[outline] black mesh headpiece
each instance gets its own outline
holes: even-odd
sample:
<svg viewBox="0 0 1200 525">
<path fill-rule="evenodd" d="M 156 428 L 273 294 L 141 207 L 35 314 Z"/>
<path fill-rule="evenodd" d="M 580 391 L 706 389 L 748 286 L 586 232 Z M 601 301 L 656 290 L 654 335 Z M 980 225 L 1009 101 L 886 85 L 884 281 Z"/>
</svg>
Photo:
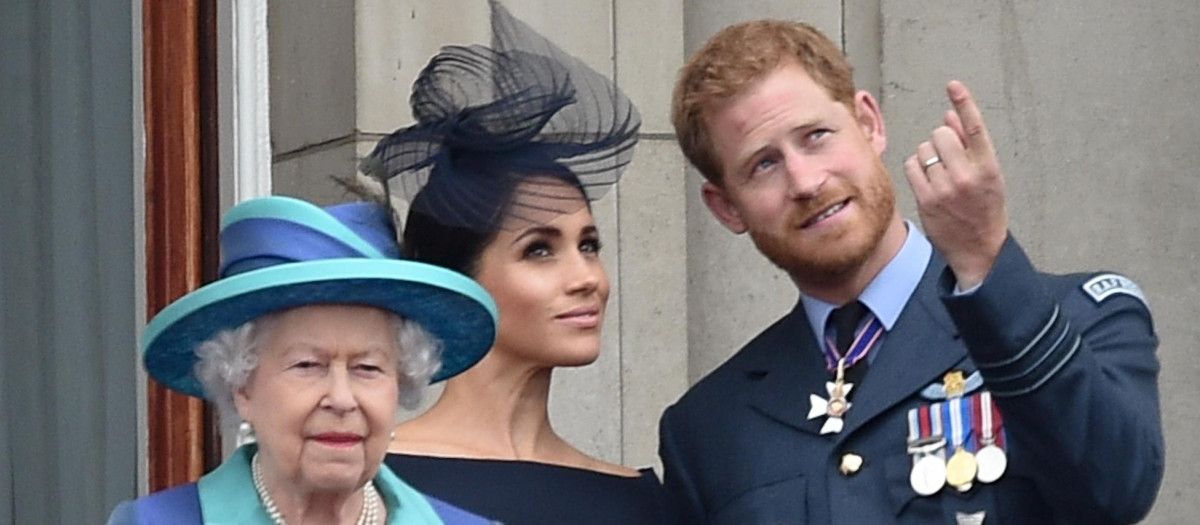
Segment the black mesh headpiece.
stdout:
<svg viewBox="0 0 1200 525">
<path fill-rule="evenodd" d="M 410 100 L 416 124 L 399 130 L 382 139 L 364 162 L 361 170 L 410 202 L 410 211 L 425 214 L 446 225 L 490 232 L 500 225 L 542 223 L 583 206 L 575 191 L 562 192 L 563 183 L 579 188 L 588 200 L 598 199 L 617 179 L 631 159 L 641 119 L 634 105 L 612 82 L 562 50 L 510 14 L 500 3 L 491 0 L 492 46 L 445 46 L 418 75 Z"/>
</svg>

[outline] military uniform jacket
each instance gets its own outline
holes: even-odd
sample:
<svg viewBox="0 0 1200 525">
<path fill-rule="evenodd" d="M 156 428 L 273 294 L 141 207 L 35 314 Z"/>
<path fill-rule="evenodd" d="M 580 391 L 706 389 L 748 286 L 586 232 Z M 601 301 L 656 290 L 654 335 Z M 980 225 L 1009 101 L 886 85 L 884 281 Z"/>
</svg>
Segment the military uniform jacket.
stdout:
<svg viewBox="0 0 1200 525">
<path fill-rule="evenodd" d="M 807 420 L 809 394 L 822 394 L 831 377 L 801 305 L 765 330 L 664 412 L 659 433 L 665 485 L 689 523 L 738 524 L 924 524 L 969 522 L 969 516 L 983 516 L 985 525 L 1060 523 L 1131 523 L 1143 517 L 1153 503 L 1163 472 L 1163 445 L 1157 388 L 1156 340 L 1149 311 L 1134 284 L 1118 276 L 1099 277 L 1095 274 L 1051 275 L 1037 272 L 1010 236 L 985 283 L 968 295 L 953 295 L 953 276 L 936 252 L 908 303 L 878 349 L 866 375 L 855 387 L 841 433 L 820 435 L 821 420 Z M 952 370 L 979 371 L 1004 418 L 1009 464 L 1003 477 L 991 484 L 976 483 L 964 494 L 948 486 L 930 497 L 918 496 L 908 481 L 913 464 L 906 447 L 908 410 L 929 403 L 921 391 Z M 845 453 L 859 454 L 865 461 L 856 473 L 844 476 L 838 466 Z"/>
</svg>

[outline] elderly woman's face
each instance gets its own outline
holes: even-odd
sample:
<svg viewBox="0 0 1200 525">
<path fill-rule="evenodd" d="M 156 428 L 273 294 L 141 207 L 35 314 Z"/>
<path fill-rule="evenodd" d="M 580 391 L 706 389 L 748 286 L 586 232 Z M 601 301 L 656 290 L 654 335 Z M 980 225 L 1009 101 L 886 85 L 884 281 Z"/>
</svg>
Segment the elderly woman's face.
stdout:
<svg viewBox="0 0 1200 525">
<path fill-rule="evenodd" d="M 397 411 L 398 400 L 396 331 L 390 315 L 382 310 L 364 306 L 320 305 L 297 308 L 274 315 L 270 321 L 262 324 L 258 365 L 244 387 L 233 393 L 239 414 L 255 428 L 265 476 L 271 481 L 287 484 L 300 491 L 353 490 L 374 476 L 384 456 Z"/>
</svg>

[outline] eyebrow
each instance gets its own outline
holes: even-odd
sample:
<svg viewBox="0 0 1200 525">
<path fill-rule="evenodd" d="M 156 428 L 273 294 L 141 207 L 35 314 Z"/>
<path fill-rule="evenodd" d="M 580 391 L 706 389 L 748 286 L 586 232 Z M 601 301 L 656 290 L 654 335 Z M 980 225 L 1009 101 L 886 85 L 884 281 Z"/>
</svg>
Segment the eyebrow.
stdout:
<svg viewBox="0 0 1200 525">
<path fill-rule="evenodd" d="M 513 240 L 511 244 L 516 244 L 526 237 L 537 235 L 542 235 L 552 237 L 561 237 L 562 233 L 561 230 L 555 227 L 547 226 L 540 226 L 538 227 L 532 227 L 522 232 Z"/>
<path fill-rule="evenodd" d="M 563 236 L 562 232 L 559 228 L 551 226 L 541 226 L 527 229 L 520 234 L 513 240 L 511 244 L 516 244 L 526 237 L 537 235 L 542 235 L 555 238 L 559 238 Z M 581 235 L 598 235 L 599 230 L 595 224 L 590 224 L 581 229 Z"/>
<path fill-rule="evenodd" d="M 327 358 L 334 352 L 324 346 L 303 341 L 299 341 L 287 346 L 281 351 L 280 356 L 286 359 L 295 356 L 296 354 L 307 355 L 323 358 Z M 349 356 L 351 359 L 378 353 L 388 356 L 390 346 L 386 344 L 382 345 L 370 344 L 368 345 L 355 348 L 350 351 Z"/>
<path fill-rule="evenodd" d="M 735 168 L 743 172 L 757 159 L 762 156 L 763 152 L 773 148 L 778 149 L 773 143 L 766 143 L 743 157 L 739 157 Z M 811 116 L 800 124 L 789 129 L 789 133 L 805 133 L 814 129 L 831 126 L 826 124 L 827 119 L 821 116 Z"/>
<path fill-rule="evenodd" d="M 757 159 L 766 151 L 770 149 L 777 149 L 773 144 L 766 144 L 752 151 L 752 152 L 738 159 L 738 162 L 735 164 L 736 172 L 741 173 L 745 173 Z"/>
</svg>

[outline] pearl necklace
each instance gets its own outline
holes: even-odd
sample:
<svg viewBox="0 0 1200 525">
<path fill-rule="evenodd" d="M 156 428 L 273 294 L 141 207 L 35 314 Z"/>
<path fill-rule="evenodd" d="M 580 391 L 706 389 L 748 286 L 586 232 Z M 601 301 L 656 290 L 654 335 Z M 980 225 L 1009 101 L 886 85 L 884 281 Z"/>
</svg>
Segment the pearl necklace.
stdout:
<svg viewBox="0 0 1200 525">
<path fill-rule="evenodd" d="M 279 509 L 267 491 L 264 483 L 258 453 L 252 458 L 252 478 L 259 497 L 267 513 L 275 525 L 287 525 Z M 368 481 L 364 486 L 363 505 L 356 525 L 374 525 L 378 524 L 379 504 L 380 497 L 372 482 Z"/>
</svg>

